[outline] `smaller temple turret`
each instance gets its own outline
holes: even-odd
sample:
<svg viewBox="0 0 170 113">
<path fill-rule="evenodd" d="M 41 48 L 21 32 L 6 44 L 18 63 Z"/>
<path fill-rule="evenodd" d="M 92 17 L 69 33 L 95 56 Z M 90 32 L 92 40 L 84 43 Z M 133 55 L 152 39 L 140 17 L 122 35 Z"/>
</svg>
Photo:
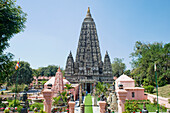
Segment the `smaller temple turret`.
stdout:
<svg viewBox="0 0 170 113">
<path fill-rule="evenodd" d="M 70 53 L 67 59 L 65 71 L 65 75 L 69 76 L 73 74 L 74 72 L 74 59 L 73 59 L 71 51 L 70 52 Z"/>
<path fill-rule="evenodd" d="M 57 72 L 56 72 L 54 84 L 53 89 L 54 94 L 57 94 L 59 91 L 61 93 L 64 89 L 63 78 L 62 71 L 61 73 L 60 67 L 59 67 Z"/>
<path fill-rule="evenodd" d="M 109 56 L 107 50 L 104 58 L 103 70 L 103 74 L 106 75 L 112 75 L 112 68 Z"/>
</svg>

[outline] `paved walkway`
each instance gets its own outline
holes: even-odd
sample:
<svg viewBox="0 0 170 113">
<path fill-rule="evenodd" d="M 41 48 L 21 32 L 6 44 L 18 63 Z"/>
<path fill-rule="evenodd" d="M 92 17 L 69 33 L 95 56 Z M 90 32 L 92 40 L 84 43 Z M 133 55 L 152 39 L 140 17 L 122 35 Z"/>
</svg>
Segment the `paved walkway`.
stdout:
<svg viewBox="0 0 170 113">
<path fill-rule="evenodd" d="M 93 113 L 100 113 L 100 110 L 98 100 L 97 103 L 98 106 L 93 106 Z M 92 95 L 92 105 L 94 105 L 94 97 Z"/>
<path fill-rule="evenodd" d="M 97 103 L 98 106 L 93 106 L 94 104 L 94 97 L 92 95 L 92 101 L 93 113 L 100 113 L 100 110 L 98 102 Z M 75 108 L 74 113 L 80 113 L 79 100 L 79 99 L 75 101 Z M 83 104 L 84 102 L 85 99 L 84 98 L 86 97 L 83 97 Z"/>
<path fill-rule="evenodd" d="M 74 113 L 80 113 L 80 112 L 79 99 L 75 101 L 75 106 Z M 82 99 L 84 104 L 84 100 L 85 100 L 83 95 Z"/>
</svg>

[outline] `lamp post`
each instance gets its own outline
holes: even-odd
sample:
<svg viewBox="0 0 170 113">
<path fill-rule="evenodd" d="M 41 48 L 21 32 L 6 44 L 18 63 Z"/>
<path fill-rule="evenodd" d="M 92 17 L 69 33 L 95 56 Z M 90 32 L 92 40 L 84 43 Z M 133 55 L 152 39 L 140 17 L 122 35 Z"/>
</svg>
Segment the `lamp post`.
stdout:
<svg viewBox="0 0 170 113">
<path fill-rule="evenodd" d="M 157 78 L 156 65 L 155 63 L 154 69 L 155 73 L 156 85 L 157 98 L 157 105 L 158 113 L 159 113 L 159 109 L 158 100 L 158 89 Z"/>
</svg>

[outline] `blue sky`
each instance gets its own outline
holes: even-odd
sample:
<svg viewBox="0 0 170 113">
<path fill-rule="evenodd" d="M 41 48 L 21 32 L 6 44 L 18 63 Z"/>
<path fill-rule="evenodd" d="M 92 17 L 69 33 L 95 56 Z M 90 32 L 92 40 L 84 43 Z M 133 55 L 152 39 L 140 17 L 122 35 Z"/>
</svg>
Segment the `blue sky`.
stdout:
<svg viewBox="0 0 170 113">
<path fill-rule="evenodd" d="M 21 6 L 24 12 L 28 13 L 25 31 L 16 35 L 9 41 L 10 47 L 6 51 L 14 54 L 15 56 L 14 60 L 18 60 L 19 58 L 30 63 L 31 67 L 36 69 L 40 67 L 51 65 L 59 65 L 65 69 L 66 60 L 70 50 L 72 51 L 74 59 L 75 59 L 81 25 L 86 15 L 87 9 L 89 6 L 96 25 L 100 46 L 102 57 L 103 60 L 106 50 L 108 51 L 112 62 L 115 57 L 124 58 L 124 62 L 128 68 L 126 69 L 131 69 L 130 63 L 131 59 L 129 57 L 133 50 L 136 41 L 149 42 L 157 42 L 170 43 L 170 0 L 17 0 L 17 4 Z"/>
</svg>

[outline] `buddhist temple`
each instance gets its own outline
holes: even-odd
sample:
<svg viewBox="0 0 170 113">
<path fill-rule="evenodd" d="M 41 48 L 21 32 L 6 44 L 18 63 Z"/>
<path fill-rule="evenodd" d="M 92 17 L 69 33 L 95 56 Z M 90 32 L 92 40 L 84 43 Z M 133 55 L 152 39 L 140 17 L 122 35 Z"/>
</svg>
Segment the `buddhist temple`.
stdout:
<svg viewBox="0 0 170 113">
<path fill-rule="evenodd" d="M 82 88 L 89 93 L 92 91 L 94 83 L 99 81 L 112 84 L 113 83 L 113 79 L 111 63 L 109 55 L 107 51 L 106 52 L 103 63 L 102 58 L 100 50 L 99 41 L 98 37 L 95 23 L 90 12 L 90 8 L 89 7 L 85 18 L 82 24 L 80 33 L 78 45 L 77 49 L 76 58 L 74 59 L 71 52 L 69 54 L 67 58 L 65 70 L 65 76 L 68 81 L 72 84 L 78 83 L 82 83 Z"/>
</svg>

